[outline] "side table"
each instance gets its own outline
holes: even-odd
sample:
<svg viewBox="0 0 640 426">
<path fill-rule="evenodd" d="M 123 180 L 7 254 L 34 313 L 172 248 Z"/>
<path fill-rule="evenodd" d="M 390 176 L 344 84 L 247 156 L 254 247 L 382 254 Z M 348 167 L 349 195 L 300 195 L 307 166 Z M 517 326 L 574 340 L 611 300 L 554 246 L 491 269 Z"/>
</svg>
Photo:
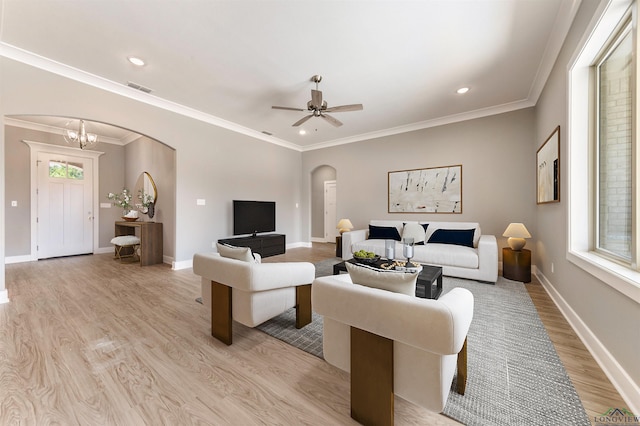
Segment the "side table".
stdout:
<svg viewBox="0 0 640 426">
<path fill-rule="evenodd" d="M 342 236 L 340 235 L 341 236 L 336 236 L 336 257 L 342 257 Z"/>
<path fill-rule="evenodd" d="M 502 252 L 503 256 L 503 277 L 509 279 L 526 283 L 531 282 L 531 250 L 523 249 L 519 251 L 515 251 L 508 247 L 504 247 Z"/>
</svg>

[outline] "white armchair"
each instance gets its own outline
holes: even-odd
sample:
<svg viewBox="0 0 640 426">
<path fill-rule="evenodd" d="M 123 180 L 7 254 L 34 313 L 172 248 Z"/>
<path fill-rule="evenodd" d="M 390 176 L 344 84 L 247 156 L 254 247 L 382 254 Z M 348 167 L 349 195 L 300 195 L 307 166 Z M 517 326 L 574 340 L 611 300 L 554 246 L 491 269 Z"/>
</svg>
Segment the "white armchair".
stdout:
<svg viewBox="0 0 640 426">
<path fill-rule="evenodd" d="M 249 327 L 254 327 L 284 312 L 292 307 L 296 307 L 296 327 L 300 329 L 311 322 L 311 284 L 315 275 L 315 266 L 310 262 L 292 262 L 270 263 L 251 262 L 223 257 L 216 253 L 201 253 L 193 255 L 193 273 L 202 277 L 202 295 L 204 304 L 212 308 L 212 335 L 228 345 L 232 345 L 232 321 L 237 321 Z"/>
<path fill-rule="evenodd" d="M 441 412 L 445 406 L 457 367 L 458 371 L 457 391 L 463 395 L 466 382 L 466 337 L 472 320 L 474 301 L 472 293 L 465 289 L 455 288 L 436 300 L 419 298 L 352 283 L 348 274 L 316 278 L 312 287 L 312 301 L 315 311 L 323 317 L 323 350 L 326 361 L 339 368 L 351 373 L 351 412 L 353 418 L 364 424 L 393 424 L 393 394 L 435 412 Z"/>
</svg>

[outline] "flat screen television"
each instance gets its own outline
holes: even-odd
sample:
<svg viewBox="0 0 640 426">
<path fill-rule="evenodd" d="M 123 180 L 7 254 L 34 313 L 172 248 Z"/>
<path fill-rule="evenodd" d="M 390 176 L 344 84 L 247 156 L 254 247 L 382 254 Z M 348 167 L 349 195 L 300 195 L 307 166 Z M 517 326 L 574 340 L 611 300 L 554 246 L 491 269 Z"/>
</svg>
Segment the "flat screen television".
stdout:
<svg viewBox="0 0 640 426">
<path fill-rule="evenodd" d="M 274 232 L 276 228 L 276 204 L 272 201 L 255 201 L 233 200 L 233 235 L 238 235 L 251 234 L 255 237 L 257 233 L 266 232 Z"/>
</svg>

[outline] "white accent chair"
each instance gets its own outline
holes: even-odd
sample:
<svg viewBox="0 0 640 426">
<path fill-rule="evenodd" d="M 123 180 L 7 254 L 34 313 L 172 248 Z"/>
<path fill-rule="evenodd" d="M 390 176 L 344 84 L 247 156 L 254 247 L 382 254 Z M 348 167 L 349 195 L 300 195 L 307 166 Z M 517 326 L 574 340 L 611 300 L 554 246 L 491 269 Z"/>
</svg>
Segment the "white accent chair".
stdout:
<svg viewBox="0 0 640 426">
<path fill-rule="evenodd" d="M 202 295 L 204 304 L 212 308 L 212 335 L 228 345 L 232 345 L 232 324 L 233 320 L 250 327 L 254 327 L 284 312 L 292 307 L 296 307 L 296 327 L 300 329 L 311 322 L 311 284 L 315 276 L 315 268 L 312 263 L 300 262 L 261 263 L 258 255 L 256 261 L 246 261 L 223 257 L 218 253 L 197 253 L 193 259 L 193 272 L 202 277 Z"/>
<path fill-rule="evenodd" d="M 454 288 L 437 300 L 420 298 L 352 283 L 349 274 L 316 278 L 312 286 L 312 301 L 315 311 L 323 317 L 323 349 L 325 361 L 351 374 L 351 416 L 362 424 L 393 424 L 393 394 L 434 412 L 443 412 L 457 370 L 457 392 L 463 394 L 466 383 L 466 337 L 473 317 L 474 299 L 471 292 L 462 288 Z"/>
</svg>

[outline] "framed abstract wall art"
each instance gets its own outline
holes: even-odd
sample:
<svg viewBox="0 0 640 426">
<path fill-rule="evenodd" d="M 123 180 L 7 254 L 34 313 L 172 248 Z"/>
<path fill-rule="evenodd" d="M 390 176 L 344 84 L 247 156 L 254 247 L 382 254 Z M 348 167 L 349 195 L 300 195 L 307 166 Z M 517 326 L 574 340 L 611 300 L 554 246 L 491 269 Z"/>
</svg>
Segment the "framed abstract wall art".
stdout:
<svg viewBox="0 0 640 426">
<path fill-rule="evenodd" d="M 538 150 L 536 155 L 537 191 L 537 204 L 551 203 L 560 201 L 560 126 L 558 126 Z"/>
<path fill-rule="evenodd" d="M 462 213 L 462 165 L 454 165 L 452 166 L 396 171 L 388 172 L 388 213 Z"/>
</svg>

